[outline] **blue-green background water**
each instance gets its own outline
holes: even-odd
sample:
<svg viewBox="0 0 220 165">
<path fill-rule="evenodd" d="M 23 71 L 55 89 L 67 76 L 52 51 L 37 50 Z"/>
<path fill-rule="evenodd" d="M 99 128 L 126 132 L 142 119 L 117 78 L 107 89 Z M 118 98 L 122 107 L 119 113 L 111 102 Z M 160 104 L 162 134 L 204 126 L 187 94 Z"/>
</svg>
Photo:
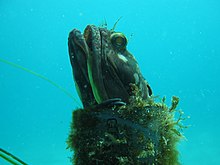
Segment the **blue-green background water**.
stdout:
<svg viewBox="0 0 220 165">
<path fill-rule="evenodd" d="M 185 123 L 192 126 L 184 131 L 186 139 L 181 141 L 179 146 L 181 163 L 185 165 L 216 165 L 220 164 L 220 134 L 219 123 L 220 91 L 219 87 L 220 83 L 220 0 L 146 0 L 134 1 L 128 0 L 124 1 L 108 0 L 103 1 L 99 0 L 88 1 L 84 0 L 68 0 L 64 1 L 50 0 L 29 1 L 25 0 L 0 0 L 0 57 L 33 70 L 49 78 L 64 87 L 78 99 L 73 82 L 67 47 L 67 39 L 69 31 L 75 28 L 83 30 L 87 24 L 101 25 L 106 18 L 109 28 L 112 28 L 117 19 L 123 15 L 115 30 L 125 33 L 129 39 L 128 49 L 137 59 L 143 74 L 153 89 L 155 95 L 167 96 L 167 104 L 170 104 L 170 99 L 173 94 L 181 97 L 179 108 L 185 111 L 185 117 L 191 116 Z M 77 104 L 54 86 L 28 73 L 0 62 L 0 147 L 5 149 L 32 165 L 71 165 L 69 158 L 71 154 L 66 148 L 66 141 L 70 125 L 72 109 L 77 108 Z M 8 164 L 0 158 L 0 165 Z"/>
</svg>

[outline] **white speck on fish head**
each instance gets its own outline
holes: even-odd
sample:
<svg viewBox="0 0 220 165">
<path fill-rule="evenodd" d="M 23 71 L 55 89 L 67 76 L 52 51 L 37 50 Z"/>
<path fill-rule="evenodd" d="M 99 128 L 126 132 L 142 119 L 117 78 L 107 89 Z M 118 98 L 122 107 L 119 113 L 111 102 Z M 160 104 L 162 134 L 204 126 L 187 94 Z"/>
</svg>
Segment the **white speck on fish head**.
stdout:
<svg viewBox="0 0 220 165">
<path fill-rule="evenodd" d="M 118 57 L 124 62 L 126 63 L 128 60 L 124 55 L 118 53 Z"/>
</svg>

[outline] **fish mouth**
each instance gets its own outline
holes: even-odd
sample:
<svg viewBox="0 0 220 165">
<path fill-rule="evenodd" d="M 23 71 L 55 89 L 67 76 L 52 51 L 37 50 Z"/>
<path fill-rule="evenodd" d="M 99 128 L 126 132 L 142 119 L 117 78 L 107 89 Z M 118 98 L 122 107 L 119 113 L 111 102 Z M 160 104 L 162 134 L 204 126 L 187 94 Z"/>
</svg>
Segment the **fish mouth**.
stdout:
<svg viewBox="0 0 220 165">
<path fill-rule="evenodd" d="M 88 44 L 91 45 L 91 41 L 90 43 L 88 36 L 85 40 L 84 34 L 83 34 L 77 29 L 73 29 L 69 34 L 68 41 L 68 45 L 69 55 L 73 73 L 74 79 L 75 84 L 77 92 L 82 102 L 84 107 L 87 107 L 96 103 L 92 90 L 92 87 L 89 79 L 88 72 L 87 62 L 90 55 L 91 51 L 88 45 Z"/>
<path fill-rule="evenodd" d="M 68 44 L 70 49 L 73 50 L 74 54 L 78 54 L 80 50 L 80 54 L 84 56 L 85 60 L 87 60 L 89 56 L 96 56 L 101 54 L 101 35 L 99 30 L 96 26 L 92 25 L 87 25 L 87 26 L 85 29 L 83 34 L 78 30 L 77 29 L 73 29 L 70 33 L 69 35 Z"/>
<path fill-rule="evenodd" d="M 87 57 L 89 52 L 89 48 L 85 39 L 83 35 L 79 30 L 75 29 L 74 29 L 70 32 L 68 40 L 69 51 L 70 49 L 75 56 L 79 56 L 78 54 L 80 53 L 81 55 L 85 56 L 85 60 L 86 58 Z"/>
<path fill-rule="evenodd" d="M 87 60 L 87 65 L 89 81 L 91 85 L 94 97 L 98 104 L 99 103 L 100 103 L 108 98 L 108 96 L 105 88 L 103 72 L 104 72 L 103 67 L 105 68 L 105 63 L 103 60 L 103 56 L 104 56 L 103 52 L 102 37 L 101 33 L 100 28 L 93 25 L 88 25 L 85 29 L 84 34 L 84 38 L 87 44 L 89 51 L 88 57 Z"/>
<path fill-rule="evenodd" d="M 93 25 L 89 25 L 85 28 L 84 32 L 83 36 L 84 36 L 85 41 L 87 44 L 88 48 L 90 52 L 90 53 L 95 54 L 93 53 L 97 54 L 101 53 L 101 35 L 98 27 L 97 27 Z"/>
<path fill-rule="evenodd" d="M 79 30 L 75 29 L 70 33 L 69 38 L 69 52 L 72 66 L 73 66 L 74 77 L 78 86 L 83 83 L 87 85 L 92 90 L 92 94 L 96 101 L 98 103 L 102 102 L 107 96 L 104 83 L 103 81 L 103 77 L 102 64 L 103 64 L 102 57 L 102 45 L 100 29 L 97 27 L 93 25 L 88 25 L 85 29 L 83 35 Z M 84 91 L 84 86 L 80 87 L 80 92 L 81 94 L 87 91 Z"/>
</svg>

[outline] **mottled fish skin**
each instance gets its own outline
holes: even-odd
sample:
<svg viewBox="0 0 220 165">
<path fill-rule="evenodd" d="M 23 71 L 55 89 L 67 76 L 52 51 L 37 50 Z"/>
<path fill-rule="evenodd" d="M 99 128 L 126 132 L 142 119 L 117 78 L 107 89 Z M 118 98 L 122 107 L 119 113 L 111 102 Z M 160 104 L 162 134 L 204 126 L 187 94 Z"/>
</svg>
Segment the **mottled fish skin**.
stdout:
<svg viewBox="0 0 220 165">
<path fill-rule="evenodd" d="M 126 48 L 126 44 L 120 45 L 122 40 L 127 38 L 121 33 L 123 38 L 118 37 L 112 38 L 117 32 L 103 28 L 98 27 L 94 25 L 88 25 L 85 30 L 83 35 L 79 30 L 75 29 L 70 32 L 68 41 L 69 53 L 71 63 L 73 71 L 73 74 L 78 93 L 83 104 L 85 108 L 86 107 L 93 105 L 102 103 L 104 101 L 115 98 L 120 98 L 124 103 L 129 103 L 129 98 L 132 94 L 131 84 L 136 84 L 141 91 L 143 99 L 147 99 L 152 93 L 152 91 L 149 85 L 141 73 L 137 62 L 132 54 L 128 52 Z M 119 44 L 115 44 L 115 41 L 120 43 Z"/>
</svg>

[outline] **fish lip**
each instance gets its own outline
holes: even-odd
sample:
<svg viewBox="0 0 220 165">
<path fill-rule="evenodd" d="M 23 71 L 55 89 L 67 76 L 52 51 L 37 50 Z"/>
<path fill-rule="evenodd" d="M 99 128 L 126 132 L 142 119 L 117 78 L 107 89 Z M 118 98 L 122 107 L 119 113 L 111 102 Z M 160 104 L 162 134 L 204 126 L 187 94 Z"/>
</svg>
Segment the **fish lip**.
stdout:
<svg viewBox="0 0 220 165">
<path fill-rule="evenodd" d="M 69 34 L 68 41 L 69 47 L 76 50 L 77 48 L 77 47 L 81 49 L 86 57 L 87 60 L 89 56 L 96 56 L 100 53 L 100 49 L 96 49 L 99 47 L 101 47 L 101 43 L 99 43 L 99 39 L 101 38 L 101 35 L 98 28 L 94 25 L 87 25 L 87 26 L 85 29 L 83 34 L 77 29 L 73 29 Z M 74 43 L 76 44 L 73 44 Z"/>
<path fill-rule="evenodd" d="M 94 25 L 87 25 L 87 26 L 84 31 L 83 35 L 87 45 L 90 51 L 94 53 L 95 54 L 99 54 L 100 52 L 101 51 L 98 49 L 96 49 L 100 47 L 100 49 L 102 45 L 101 44 L 103 43 L 100 43 L 101 39 L 101 35 L 99 27 L 98 27 Z"/>
<path fill-rule="evenodd" d="M 74 29 L 69 33 L 68 42 L 71 42 L 72 40 L 76 41 L 77 40 L 81 40 L 79 39 L 83 40 L 84 38 L 80 31 L 78 29 Z"/>
<path fill-rule="evenodd" d="M 83 35 L 85 40 L 90 52 L 92 51 L 92 34 L 91 27 L 89 24 L 85 29 Z"/>
<path fill-rule="evenodd" d="M 73 54 L 77 54 L 77 50 L 81 50 L 79 51 L 84 52 L 85 59 L 87 59 L 89 55 L 89 48 L 86 42 L 84 35 L 77 29 L 73 29 L 69 34 L 68 40 L 68 44 L 71 49 L 74 50 L 75 53 Z"/>
</svg>

